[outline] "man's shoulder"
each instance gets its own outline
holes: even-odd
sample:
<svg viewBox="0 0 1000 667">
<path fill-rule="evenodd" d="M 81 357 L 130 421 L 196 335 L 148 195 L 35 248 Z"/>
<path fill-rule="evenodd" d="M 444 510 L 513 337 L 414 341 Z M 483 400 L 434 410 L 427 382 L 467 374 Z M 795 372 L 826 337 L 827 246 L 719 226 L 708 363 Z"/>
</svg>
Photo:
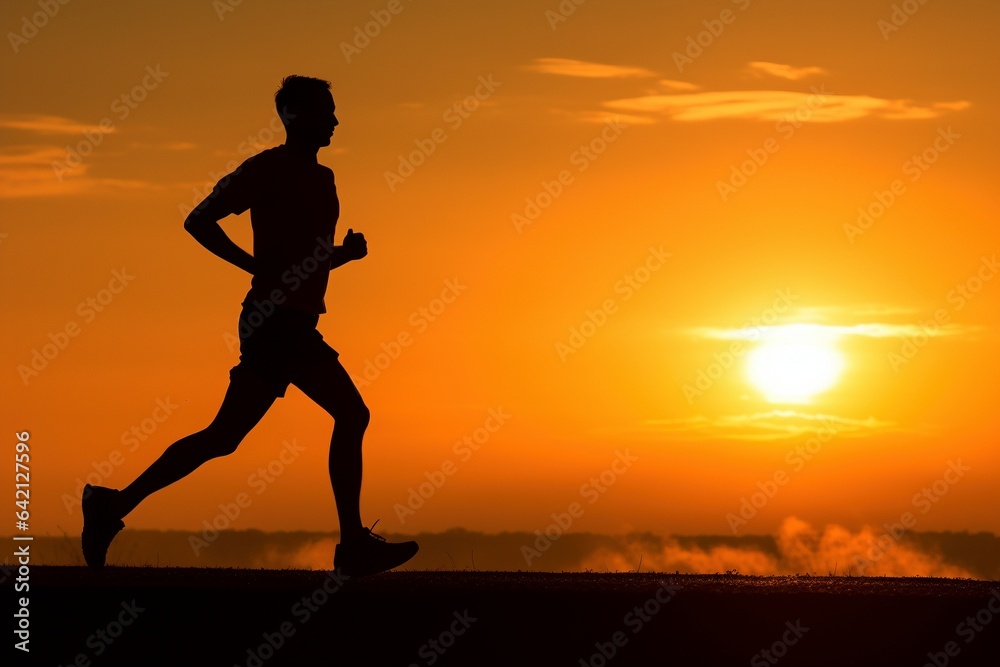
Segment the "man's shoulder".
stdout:
<svg viewBox="0 0 1000 667">
<path fill-rule="evenodd" d="M 257 188 L 268 182 L 273 181 L 285 171 L 285 163 L 283 151 L 276 150 L 281 146 L 264 150 L 247 158 L 228 176 L 221 183 L 227 183 L 231 180 L 243 184 L 245 188 L 252 190 Z"/>
<path fill-rule="evenodd" d="M 283 146 L 276 146 L 264 150 L 256 154 L 249 157 L 241 164 L 241 168 L 247 167 L 250 168 L 264 168 L 277 165 L 285 159 L 284 151 L 280 150 Z"/>
</svg>

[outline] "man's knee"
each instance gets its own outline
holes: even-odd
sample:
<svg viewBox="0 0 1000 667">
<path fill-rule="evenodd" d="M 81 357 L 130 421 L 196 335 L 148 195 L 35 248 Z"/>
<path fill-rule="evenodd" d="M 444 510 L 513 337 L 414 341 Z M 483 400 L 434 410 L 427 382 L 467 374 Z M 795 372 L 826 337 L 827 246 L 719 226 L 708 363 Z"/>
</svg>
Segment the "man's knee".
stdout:
<svg viewBox="0 0 1000 667">
<path fill-rule="evenodd" d="M 208 454 L 212 457 L 228 456 L 236 452 L 244 436 L 241 434 L 235 434 L 224 430 L 214 425 L 210 425 L 203 432 L 205 440 L 205 448 Z"/>
<path fill-rule="evenodd" d="M 366 429 L 370 422 L 371 415 L 370 410 L 364 402 L 360 401 L 350 405 L 339 406 L 331 412 L 336 425 L 362 431 Z"/>
</svg>

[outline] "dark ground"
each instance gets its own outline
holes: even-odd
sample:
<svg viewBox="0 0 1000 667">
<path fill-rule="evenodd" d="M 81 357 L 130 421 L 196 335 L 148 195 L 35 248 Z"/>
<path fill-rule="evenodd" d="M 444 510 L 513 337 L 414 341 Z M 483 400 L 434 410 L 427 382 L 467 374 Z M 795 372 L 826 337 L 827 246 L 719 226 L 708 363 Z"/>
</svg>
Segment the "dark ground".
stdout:
<svg viewBox="0 0 1000 667">
<path fill-rule="evenodd" d="M 256 667 L 282 665 L 766 665 L 1000 665 L 1000 582 L 919 578 L 782 577 L 704 575 L 471 572 L 399 572 L 339 583 L 329 572 L 111 567 L 99 573 L 76 567 L 35 566 L 30 573 L 31 661 L 17 650 L 15 664 L 62 665 L 188 665 Z"/>
</svg>

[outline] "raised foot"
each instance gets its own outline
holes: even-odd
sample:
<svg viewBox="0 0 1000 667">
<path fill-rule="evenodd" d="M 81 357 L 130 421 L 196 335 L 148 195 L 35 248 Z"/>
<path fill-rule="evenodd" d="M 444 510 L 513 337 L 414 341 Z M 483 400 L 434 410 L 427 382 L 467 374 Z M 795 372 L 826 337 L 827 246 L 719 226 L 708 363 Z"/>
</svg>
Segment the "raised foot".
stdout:
<svg viewBox="0 0 1000 667">
<path fill-rule="evenodd" d="M 96 569 L 102 568 L 105 564 L 108 548 L 115 537 L 124 527 L 124 522 L 114 513 L 113 506 L 114 500 L 120 492 L 110 488 L 94 486 L 86 484 L 82 496 L 82 507 L 84 519 L 84 525 L 81 537 L 82 550 L 87 565 Z"/>
</svg>

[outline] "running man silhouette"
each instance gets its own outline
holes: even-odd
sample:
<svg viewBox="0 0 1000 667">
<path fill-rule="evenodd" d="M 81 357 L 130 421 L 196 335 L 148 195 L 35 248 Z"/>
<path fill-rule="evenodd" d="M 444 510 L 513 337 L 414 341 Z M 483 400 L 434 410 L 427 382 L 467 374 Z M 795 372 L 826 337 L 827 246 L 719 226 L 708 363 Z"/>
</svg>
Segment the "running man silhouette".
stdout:
<svg viewBox="0 0 1000 667">
<path fill-rule="evenodd" d="M 239 317 L 240 360 L 230 372 L 230 382 L 218 414 L 205 429 L 174 442 L 149 468 L 123 490 L 85 485 L 82 501 L 84 520 L 81 545 L 88 566 L 103 567 L 109 545 L 124 525 L 122 519 L 150 495 L 189 474 L 208 460 L 231 454 L 291 383 L 334 417 L 329 454 L 329 470 L 342 538 L 335 551 L 334 567 L 349 577 L 381 572 L 403 564 L 417 553 L 417 542 L 390 543 L 362 524 L 359 506 L 362 481 L 362 441 L 371 414 L 335 350 L 326 343 L 316 328 L 320 314 L 326 312 L 324 299 L 330 271 L 367 255 L 365 236 L 349 229 L 341 246 L 332 245 L 340 210 L 333 172 L 316 161 L 319 148 L 329 145 L 338 122 L 328 80 L 290 75 L 283 79 L 274 99 L 286 131 L 286 143 L 252 156 L 217 184 L 210 195 L 185 219 L 184 227 L 204 248 L 253 276 Z M 253 235 L 253 256 L 235 244 L 217 222 L 250 209 Z"/>
</svg>

